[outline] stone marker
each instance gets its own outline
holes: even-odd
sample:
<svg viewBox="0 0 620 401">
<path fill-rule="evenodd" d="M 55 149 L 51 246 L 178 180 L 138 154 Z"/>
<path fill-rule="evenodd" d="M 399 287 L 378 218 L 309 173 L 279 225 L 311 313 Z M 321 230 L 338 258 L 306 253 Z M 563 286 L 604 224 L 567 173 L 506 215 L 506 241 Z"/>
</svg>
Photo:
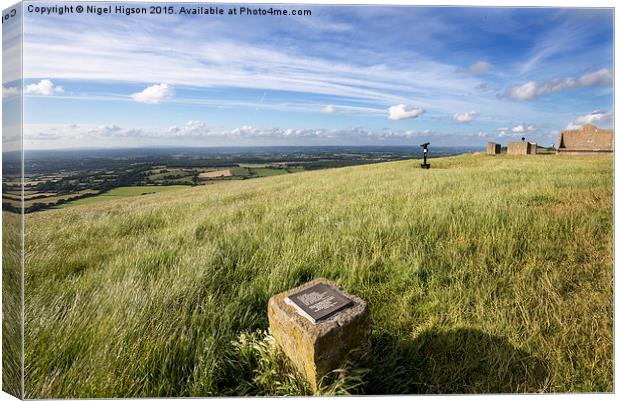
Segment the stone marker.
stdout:
<svg viewBox="0 0 620 401">
<path fill-rule="evenodd" d="M 324 283 L 318 283 L 285 297 L 285 302 L 293 307 L 303 316 L 307 318 L 314 324 L 320 321 L 324 320 L 342 310 L 354 305 L 353 301 L 347 297 L 340 291 Z"/>
<path fill-rule="evenodd" d="M 321 378 L 341 365 L 351 350 L 369 350 L 371 329 L 367 303 L 358 297 L 341 291 L 336 283 L 320 278 L 274 296 L 268 302 L 268 314 L 270 330 L 277 343 L 299 371 L 305 375 L 313 390 L 317 390 Z"/>
</svg>

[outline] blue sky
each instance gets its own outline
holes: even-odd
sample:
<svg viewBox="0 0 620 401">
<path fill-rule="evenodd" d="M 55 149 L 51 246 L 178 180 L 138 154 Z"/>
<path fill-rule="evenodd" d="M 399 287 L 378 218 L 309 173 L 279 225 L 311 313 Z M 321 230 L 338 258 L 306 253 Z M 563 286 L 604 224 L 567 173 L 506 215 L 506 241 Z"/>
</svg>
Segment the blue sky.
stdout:
<svg viewBox="0 0 620 401">
<path fill-rule="evenodd" d="M 443 8 L 365 6 L 273 6 L 282 9 L 311 9 L 312 16 L 258 16 L 102 15 L 72 14 L 44 16 L 25 12 L 24 45 L 25 145 L 30 148 L 261 145 L 414 145 L 427 140 L 436 145 L 483 145 L 488 141 L 507 142 L 523 136 L 547 146 L 555 143 L 559 131 L 589 122 L 608 127 L 613 123 L 613 15 L 610 9 L 509 8 Z M 2 99 L 10 98 L 15 83 L 5 80 Z M 225 10 L 240 5 L 224 5 Z"/>
</svg>

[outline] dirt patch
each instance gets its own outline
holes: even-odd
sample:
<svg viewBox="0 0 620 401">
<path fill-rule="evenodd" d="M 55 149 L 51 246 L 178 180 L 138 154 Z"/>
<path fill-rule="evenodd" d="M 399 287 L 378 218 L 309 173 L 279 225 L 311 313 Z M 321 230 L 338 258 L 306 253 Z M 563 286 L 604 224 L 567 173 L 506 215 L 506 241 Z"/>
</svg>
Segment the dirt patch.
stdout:
<svg viewBox="0 0 620 401">
<path fill-rule="evenodd" d="M 212 178 L 227 177 L 231 177 L 232 175 L 231 171 L 229 170 L 216 170 L 218 171 L 214 171 L 204 172 L 199 174 L 199 178 Z"/>
</svg>

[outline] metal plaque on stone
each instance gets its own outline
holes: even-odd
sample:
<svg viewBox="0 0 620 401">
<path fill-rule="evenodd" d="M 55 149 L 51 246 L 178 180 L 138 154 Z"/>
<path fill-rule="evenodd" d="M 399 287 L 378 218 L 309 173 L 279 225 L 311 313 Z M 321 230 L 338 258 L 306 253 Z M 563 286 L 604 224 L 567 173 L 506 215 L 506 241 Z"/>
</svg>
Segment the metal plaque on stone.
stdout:
<svg viewBox="0 0 620 401">
<path fill-rule="evenodd" d="M 354 305 L 354 302 L 343 294 L 337 289 L 327 285 L 319 283 L 290 295 L 285 298 L 285 302 L 295 308 L 299 314 L 303 316 L 315 324 L 332 316 L 341 311 Z"/>
</svg>

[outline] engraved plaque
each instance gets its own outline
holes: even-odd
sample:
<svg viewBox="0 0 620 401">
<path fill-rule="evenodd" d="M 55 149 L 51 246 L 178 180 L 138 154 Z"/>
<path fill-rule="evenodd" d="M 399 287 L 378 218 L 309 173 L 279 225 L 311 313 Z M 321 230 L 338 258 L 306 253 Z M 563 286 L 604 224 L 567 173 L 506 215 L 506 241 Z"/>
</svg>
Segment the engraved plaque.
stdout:
<svg viewBox="0 0 620 401">
<path fill-rule="evenodd" d="M 289 296 L 285 298 L 285 302 L 295 308 L 299 314 L 305 317 L 313 323 L 319 322 L 347 308 L 353 306 L 353 301 L 348 298 L 338 290 L 328 285 L 319 283 Z"/>
</svg>

